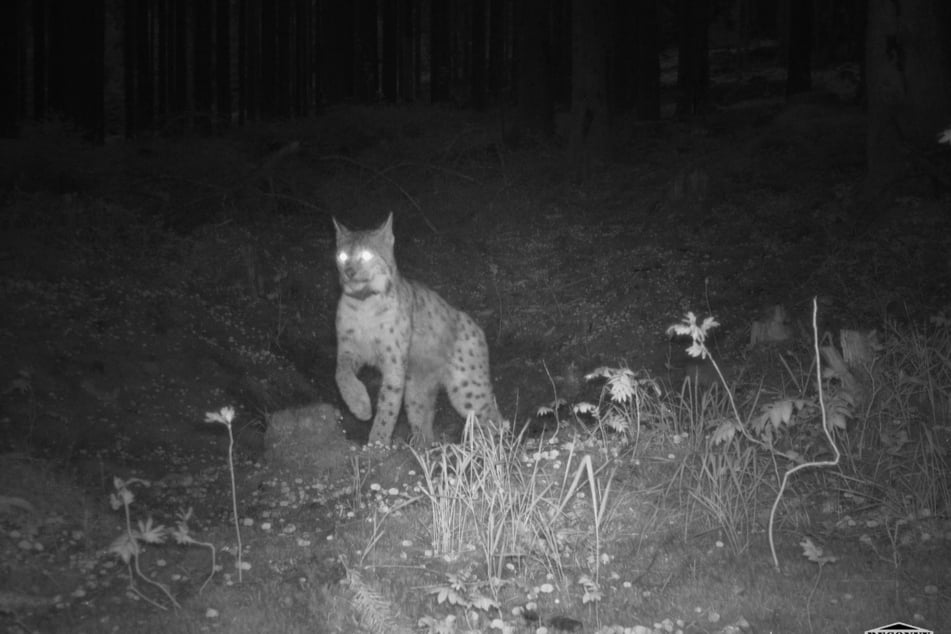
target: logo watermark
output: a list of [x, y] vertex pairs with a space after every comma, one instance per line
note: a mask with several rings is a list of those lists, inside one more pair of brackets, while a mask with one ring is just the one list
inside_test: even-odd
[[897, 622], [890, 625], [878, 627], [870, 630], [866, 630], [864, 634], [934, 634], [932, 630], [925, 629], [899, 622]]

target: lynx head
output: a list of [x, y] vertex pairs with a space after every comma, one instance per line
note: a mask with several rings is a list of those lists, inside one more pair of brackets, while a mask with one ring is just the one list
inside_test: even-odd
[[393, 252], [394, 238], [392, 230], [392, 212], [386, 221], [378, 228], [364, 231], [351, 231], [333, 219], [336, 230], [336, 261], [341, 286], [344, 294], [361, 300], [375, 294], [387, 293], [398, 275]]

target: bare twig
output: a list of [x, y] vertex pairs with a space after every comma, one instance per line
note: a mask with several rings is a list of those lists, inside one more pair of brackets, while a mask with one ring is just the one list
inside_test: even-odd
[[552, 408], [556, 422], [556, 431], [561, 428], [561, 425], [558, 411], [560, 406], [557, 387], [555, 382], [544, 359], [543, 360], [543, 366], [552, 387], [554, 399]]
[[292, 196], [275, 192], [270, 192], [266, 194], [267, 197], [285, 200], [293, 202], [303, 207], [306, 207], [318, 212], [326, 213], [329, 211], [324, 208], [297, 197]]
[[404, 167], [418, 167], [435, 171], [441, 171], [472, 183], [480, 183], [477, 179], [453, 169], [431, 164], [415, 163], [407, 162], [393, 165], [382, 170], [379, 171], [382, 174]]
[[806, 462], [796, 465], [784, 473], [780, 488], [773, 503], [769, 518], [768, 537], [775, 570], [779, 571], [780, 567], [774, 541], [774, 524], [775, 514], [791, 475], [801, 470], [812, 467], [827, 467], [839, 465], [841, 454], [831, 432], [825, 405], [824, 394], [822, 386], [821, 352], [819, 346], [817, 318], [818, 306], [816, 298], [814, 298], [812, 321], [815, 362], [818, 393], [823, 429], [826, 438], [833, 451], [835, 456], [833, 460]]

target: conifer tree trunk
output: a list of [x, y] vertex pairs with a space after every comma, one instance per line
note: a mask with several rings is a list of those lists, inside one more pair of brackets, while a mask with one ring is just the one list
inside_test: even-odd
[[[260, 76], [254, 79], [260, 82], [259, 102], [260, 106], [260, 114], [266, 118], [274, 117], [277, 110], [277, 93], [278, 89], [277, 78], [277, 0], [259, 0], [260, 20], [259, 58], [260, 62]], [[253, 31], [257, 28], [255, 24], [250, 24]]]
[[814, 17], [812, 0], [784, 0], [787, 4], [786, 32], [787, 32], [785, 53], [787, 74], [786, 83], [786, 93], [787, 97], [794, 94], [811, 90], [812, 86], [811, 78], [812, 52], [814, 43], [813, 26]]
[[125, 118], [125, 135], [131, 138], [143, 131], [151, 129], [154, 123], [154, 93], [153, 82], [155, 77], [154, 68], [155, 59], [152, 50], [153, 42], [151, 28], [153, 15], [150, 4], [136, 0], [125, 0], [123, 7], [123, 55]]
[[516, 10], [517, 68], [518, 130], [529, 130], [548, 135], [552, 134], [554, 113], [550, 64], [550, 4], [545, 0], [517, 0]]
[[210, 132], [213, 115], [212, 110], [213, 95], [212, 76], [212, 7], [211, 0], [198, 0], [193, 3], [194, 26], [193, 31], [193, 84], [195, 108], [198, 116], [197, 125], [202, 132]]
[[18, 74], [20, 54], [18, 3], [14, 2], [0, 3], [0, 53], [0, 138], [15, 138], [18, 134], [18, 120], [20, 96]]
[[294, 76], [292, 69], [292, 50], [294, 42], [293, 33], [291, 24], [293, 16], [292, 7], [292, 0], [269, 0], [277, 4], [277, 12], [275, 18], [275, 37], [274, 44], [276, 51], [276, 67], [277, 77], [275, 82], [277, 93], [275, 112], [279, 117], [286, 117], [292, 114], [292, 84]]
[[634, 12], [634, 38], [636, 42], [634, 88], [634, 105], [637, 118], [641, 120], [656, 120], [660, 118], [660, 76], [659, 39], [658, 34], [660, 29], [657, 0], [636, 0]]
[[48, 69], [47, 42], [47, 8], [45, 2], [33, 2], [32, 22], [33, 38], [32, 44], [34, 57], [33, 82], [34, 92], [33, 117], [38, 120], [43, 118], [47, 111]]
[[430, 71], [431, 83], [430, 90], [432, 103], [449, 101], [451, 97], [451, 25], [449, 1], [431, 0], [430, 35]]
[[486, 103], [486, 0], [472, 0], [471, 59], [471, 102], [474, 109], [479, 110], [484, 110]]
[[881, 201], [884, 195], [900, 182], [908, 185], [947, 178], [946, 174], [935, 172], [928, 158], [937, 151], [937, 136], [951, 121], [951, 18], [951, 4], [944, 0], [869, 0], [866, 49], [868, 112], [867, 162], [868, 172], [865, 190], [869, 199]]
[[505, 0], [489, 0], [489, 33], [488, 56], [488, 93], [496, 99], [501, 95], [505, 81], [505, 70], [506, 66], [505, 59]]
[[238, 103], [237, 107], [238, 115], [238, 124], [242, 125], [246, 122], [249, 101], [248, 70], [248, 49], [250, 44], [248, 15], [249, 7], [249, 0], [238, 0], [238, 50], [237, 61]]
[[216, 61], [215, 67], [216, 75], [217, 102], [216, 106], [217, 120], [218, 125], [228, 126], [231, 122], [232, 106], [231, 81], [231, 27], [230, 0], [217, 0], [215, 9], [216, 31], [215, 37]]
[[343, 2], [330, 1], [323, 4], [321, 8], [321, 29], [318, 44], [320, 48], [320, 82], [323, 102], [336, 103], [354, 96], [355, 88], [355, 47], [354, 43], [355, 23], [355, 14], [351, 5]]
[[571, 108], [572, 124], [569, 141], [571, 157], [577, 174], [581, 179], [587, 178], [593, 166], [594, 161], [605, 157], [608, 151], [609, 115], [607, 92], [606, 43], [607, 20], [605, 0], [574, 0], [572, 7], [572, 97]]
[[399, 0], [382, 0], [382, 44], [383, 48], [381, 58], [382, 67], [381, 88], [383, 99], [390, 102], [395, 102], [398, 96], [399, 58], [399, 41], [398, 34], [400, 22]]
[[174, 89], [171, 93], [170, 106], [171, 119], [169, 125], [170, 129], [182, 133], [190, 127], [187, 119], [188, 93], [187, 41], [188, 27], [188, 0], [173, 0], [174, 14], [174, 23], [173, 27], [174, 39], [174, 63], [172, 67], [174, 82]]
[[169, 90], [171, 73], [170, 51], [171, 47], [171, 30], [168, 26], [171, 20], [170, 7], [172, 0], [158, 0], [155, 15], [151, 23], [146, 28], [156, 27], [150, 32], [155, 33], [157, 53], [156, 66], [157, 87], [155, 89], [155, 121], [168, 115]]
[[49, 102], [51, 109], [75, 123], [89, 140], [100, 143], [104, 138], [105, 126], [104, 99], [105, 77], [105, 0], [89, 0], [80, 4], [69, 0], [55, 0], [50, 3], [49, 23], [50, 47]]
[[417, 87], [415, 69], [415, 61], [417, 52], [416, 42], [419, 38], [419, 34], [415, 32], [415, 13], [418, 3], [414, 0], [402, 0], [399, 9], [399, 41], [398, 62], [399, 84], [398, 88], [399, 98], [405, 102], [415, 101], [417, 93]]
[[306, 0], [295, 0], [294, 5], [293, 27], [294, 31], [294, 49], [295, 53], [293, 62], [295, 71], [293, 81], [294, 88], [292, 92], [293, 111], [296, 116], [302, 117], [307, 116], [311, 112], [312, 80], [312, 71], [314, 24], [311, 13], [312, 3]]
[[677, 115], [688, 116], [701, 112], [707, 108], [709, 99], [709, 27], [712, 16], [711, 0], [679, 0], [678, 7], [679, 41], [678, 74], [678, 90]]
[[359, 53], [355, 84], [358, 98], [366, 102], [376, 99], [378, 81], [377, 12], [377, 0], [359, 0], [355, 4], [357, 15], [358, 55]]

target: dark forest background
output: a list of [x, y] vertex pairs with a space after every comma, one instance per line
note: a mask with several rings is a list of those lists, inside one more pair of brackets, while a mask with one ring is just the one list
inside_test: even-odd
[[[939, 0], [356, 0], [12, 0], [1, 4], [3, 100], [0, 135], [16, 138], [26, 122], [59, 118], [75, 126], [93, 143], [118, 135], [209, 133], [255, 121], [317, 116], [325, 107], [347, 103], [449, 103], [473, 109], [499, 108], [505, 142], [516, 143], [526, 134], [552, 135], [557, 111], [571, 112], [566, 136], [571, 154], [582, 162], [610, 151], [612, 118], [622, 115], [650, 121], [668, 112], [681, 117], [701, 115], [712, 106], [710, 55], [726, 57], [726, 66], [743, 67], [755, 59], [772, 57], [785, 72], [786, 96], [811, 91], [811, 69], [853, 62], [859, 70], [855, 98], [869, 107], [869, 168], [876, 184], [897, 178], [902, 168], [894, 157], [933, 147], [936, 133], [951, 119], [951, 3]], [[662, 82], [661, 59], [674, 59], [676, 81]]]

